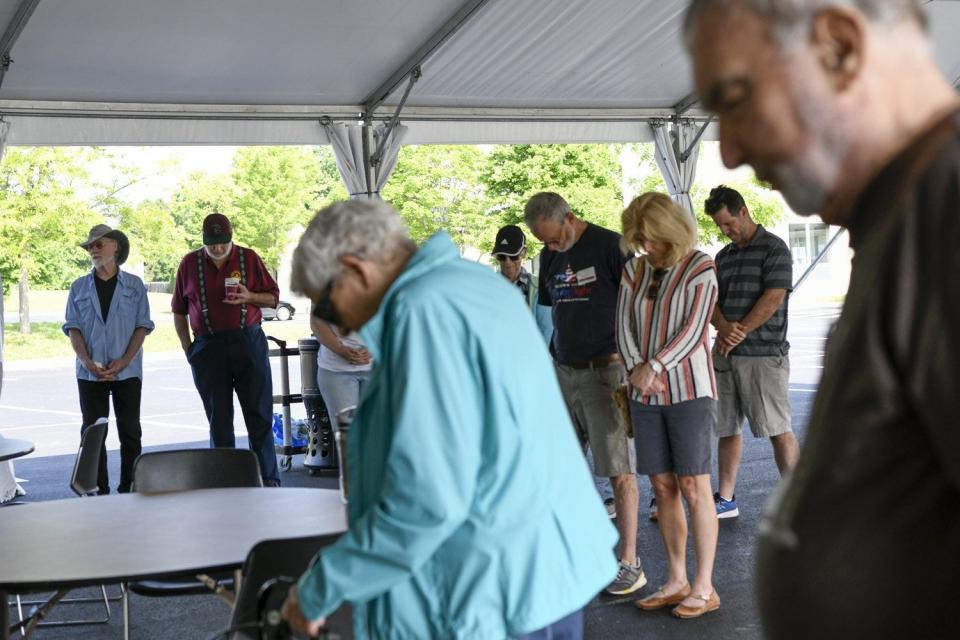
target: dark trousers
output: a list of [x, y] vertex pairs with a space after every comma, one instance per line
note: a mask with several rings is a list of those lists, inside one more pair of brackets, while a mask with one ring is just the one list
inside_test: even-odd
[[543, 628], [533, 632], [517, 636], [515, 640], [582, 640], [583, 636], [583, 614], [581, 609]]
[[235, 448], [233, 394], [235, 390], [239, 400], [248, 436], [250, 449], [257, 455], [264, 483], [279, 482], [279, 474], [272, 433], [272, 413], [273, 395], [271, 370], [269, 365], [267, 341], [260, 327], [255, 326], [244, 329], [197, 337], [188, 354], [195, 384], [204, 406], [209, 425], [211, 447]]
[[[79, 397], [83, 423], [82, 429], [99, 419], [110, 415], [109, 400], [112, 394], [118, 434], [120, 442], [121, 470], [118, 492], [123, 493], [129, 492], [131, 488], [134, 461], [141, 452], [141, 434], [140, 413], [142, 382], [140, 378], [131, 378], [118, 381], [102, 381], [94, 382], [78, 379]], [[106, 445], [101, 451], [98, 475], [99, 494], [108, 494], [110, 490], [108, 477]]]

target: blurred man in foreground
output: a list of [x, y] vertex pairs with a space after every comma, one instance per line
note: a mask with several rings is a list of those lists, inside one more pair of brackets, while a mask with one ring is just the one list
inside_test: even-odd
[[690, 5], [685, 30], [693, 61], [696, 89], [705, 107], [718, 115], [722, 156], [728, 168], [750, 163], [760, 178], [771, 182], [799, 214], [819, 213], [824, 222], [847, 227], [856, 256], [843, 312], [828, 343], [823, 375], [798, 466], [772, 502], [761, 532], [757, 589], [767, 638], [940, 638], [960, 636], [953, 577], [960, 562], [960, 436], [956, 419], [960, 411], [960, 256], [955, 247], [960, 230], [960, 106], [955, 92], [936, 67], [925, 32], [925, 19], [918, 0], [697, 0]]

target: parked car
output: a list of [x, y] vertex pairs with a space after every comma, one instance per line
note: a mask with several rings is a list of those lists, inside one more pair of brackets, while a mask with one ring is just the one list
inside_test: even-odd
[[295, 309], [293, 305], [287, 302], [280, 300], [276, 309], [265, 307], [261, 308], [262, 317], [264, 321], [273, 320], [279, 320], [283, 321], [292, 319], [295, 314]]

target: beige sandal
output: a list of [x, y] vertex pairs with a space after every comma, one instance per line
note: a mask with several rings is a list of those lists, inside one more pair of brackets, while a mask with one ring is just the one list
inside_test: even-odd
[[664, 593], [662, 585], [658, 590], [648, 597], [635, 601], [633, 605], [642, 610], [655, 610], [663, 608], [667, 606], [676, 605], [682, 602], [692, 592], [689, 583], [682, 587], [679, 591], [668, 595]]
[[689, 597], [701, 600], [704, 604], [695, 606], [679, 605], [672, 610], [672, 614], [678, 618], [687, 619], [697, 618], [705, 614], [720, 608], [720, 599], [715, 589], [709, 596], [698, 595], [690, 594]]

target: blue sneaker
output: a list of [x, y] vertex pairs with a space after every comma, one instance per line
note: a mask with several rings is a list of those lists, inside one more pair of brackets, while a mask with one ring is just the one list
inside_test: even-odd
[[734, 495], [731, 500], [727, 500], [721, 497], [719, 492], [715, 492], [714, 495], [715, 506], [718, 519], [734, 518], [739, 516], [739, 509]]

